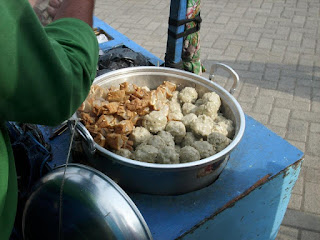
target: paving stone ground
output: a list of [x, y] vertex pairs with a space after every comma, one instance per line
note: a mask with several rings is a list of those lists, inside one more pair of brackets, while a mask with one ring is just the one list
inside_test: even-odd
[[[277, 239], [320, 239], [320, 229], [308, 229], [301, 227], [301, 223], [311, 215], [316, 219], [320, 219], [320, 64], [320, 0], [202, 0], [201, 16], [203, 20], [200, 33], [201, 39], [201, 60], [208, 71], [213, 62], [222, 62], [231, 66], [237, 71], [242, 81], [235, 95], [246, 114], [251, 116], [304, 152], [305, 157], [299, 178], [293, 190], [287, 213], [280, 230]], [[168, 21], [170, 5], [170, 0], [120, 0], [116, 1], [106, 0], [96, 0], [95, 15], [108, 24], [160, 58], [164, 59], [166, 48]], [[227, 89], [231, 86], [231, 82], [226, 77], [222, 76], [215, 80]], [[291, 222], [293, 217], [292, 212], [297, 213], [294, 218], [299, 220]]]

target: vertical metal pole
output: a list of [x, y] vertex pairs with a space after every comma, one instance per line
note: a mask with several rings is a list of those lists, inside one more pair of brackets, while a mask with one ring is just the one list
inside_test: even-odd
[[[167, 46], [165, 60], [165, 66], [172, 67], [180, 67], [177, 65], [181, 65], [181, 69], [182, 67], [181, 57], [183, 45], [183, 38], [176, 39], [171, 36], [168, 33]], [[186, 19], [187, 0], [171, 0], [170, 7], [170, 18], [177, 21], [181, 20]], [[178, 34], [184, 32], [185, 27], [184, 26], [184, 25], [178, 27], [169, 25], [169, 30], [170, 30], [174, 33]]]

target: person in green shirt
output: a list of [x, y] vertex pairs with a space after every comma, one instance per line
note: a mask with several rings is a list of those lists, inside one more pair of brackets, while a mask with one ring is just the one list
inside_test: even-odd
[[14, 161], [7, 131], [4, 125], [5, 121], [12, 121], [50, 125], [57, 125], [72, 115], [87, 95], [92, 82], [96, 74], [96, 69], [98, 58], [98, 44], [92, 29], [92, 17], [94, 6], [94, 0], [64, 0], [52, 23], [43, 28], [31, 6], [27, 0], [0, 0], [0, 127], [0, 240], [9, 239], [13, 226], [16, 212], [17, 198], [17, 185]]

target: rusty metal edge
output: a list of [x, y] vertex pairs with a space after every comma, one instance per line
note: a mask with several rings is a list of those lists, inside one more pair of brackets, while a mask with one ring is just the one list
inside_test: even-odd
[[206, 218], [193, 227], [189, 230], [184, 233], [180, 236], [175, 239], [177, 240], [181, 239], [188, 234], [192, 233], [202, 225], [209, 220], [213, 219], [213, 218], [226, 209], [234, 206], [236, 202], [248, 195], [254, 190], [265, 183], [275, 178], [281, 174], [284, 173], [284, 177], [288, 175], [287, 170], [290, 167], [294, 168], [292, 169], [297, 169], [299, 165], [303, 160], [304, 158], [304, 154], [301, 158], [294, 163], [288, 166], [277, 174], [275, 175], [270, 178], [271, 174], [268, 174], [263, 177], [250, 187], [241, 194], [230, 201], [210, 216]]

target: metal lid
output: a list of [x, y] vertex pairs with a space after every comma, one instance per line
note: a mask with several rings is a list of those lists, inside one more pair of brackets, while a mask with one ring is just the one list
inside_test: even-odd
[[141, 240], [153, 238], [146, 223], [138, 209], [130, 198], [118, 185], [105, 175], [95, 169], [79, 164], [69, 164], [66, 170], [64, 188], [63, 187], [62, 210], [61, 219], [59, 219], [60, 193], [60, 188], [64, 172], [64, 166], [59, 167], [43, 177], [35, 187], [31, 195], [26, 204], [23, 217], [23, 233], [25, 239], [59, 239], [59, 224], [61, 225], [62, 239], [135, 239]]

